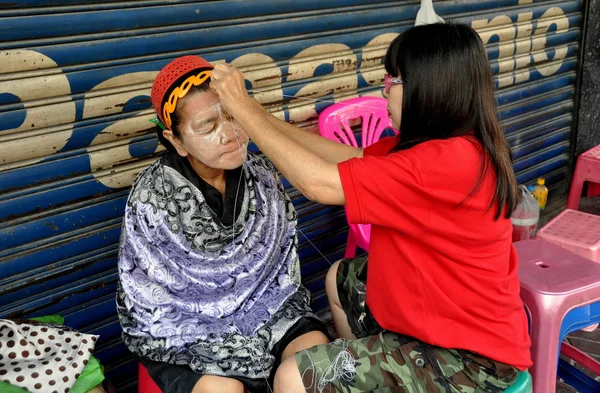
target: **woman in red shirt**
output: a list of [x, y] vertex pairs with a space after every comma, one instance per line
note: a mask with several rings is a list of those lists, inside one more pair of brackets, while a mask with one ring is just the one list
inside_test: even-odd
[[223, 65], [214, 68], [211, 85], [223, 105], [294, 186], [311, 200], [327, 204], [347, 205], [349, 223], [372, 224], [370, 256], [336, 263], [327, 278], [327, 288], [335, 324], [342, 340], [300, 352], [279, 366], [275, 383], [275, 392], [357, 392], [372, 391], [499, 392], [514, 382], [517, 372], [531, 366], [526, 316], [519, 296], [518, 259], [511, 242], [510, 216], [518, 202], [519, 193], [509, 147], [499, 123], [490, 68], [482, 41], [474, 30], [462, 24], [436, 24], [411, 28], [392, 41], [385, 57], [387, 105], [395, 128], [400, 130], [402, 138], [386, 138], [363, 150], [339, 144], [275, 119], [248, 97], [241, 72]]

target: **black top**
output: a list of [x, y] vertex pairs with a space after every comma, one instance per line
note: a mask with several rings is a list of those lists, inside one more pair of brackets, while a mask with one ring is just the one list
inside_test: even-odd
[[191, 182], [203, 194], [205, 201], [219, 219], [223, 225], [233, 225], [234, 203], [237, 193], [237, 203], [235, 203], [235, 208], [236, 220], [239, 215], [245, 191], [245, 183], [243, 179], [240, 179], [242, 174], [242, 166], [232, 170], [225, 170], [226, 181], [225, 194], [224, 199], [220, 191], [205, 181], [195, 172], [187, 158], [182, 157], [176, 152], [168, 152], [163, 159], [164, 164], [174, 169]]

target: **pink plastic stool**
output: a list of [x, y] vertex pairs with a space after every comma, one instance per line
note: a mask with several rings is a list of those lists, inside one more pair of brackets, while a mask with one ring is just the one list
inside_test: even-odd
[[600, 145], [599, 145], [581, 154], [578, 158], [575, 171], [570, 190], [567, 203], [567, 209], [578, 210], [579, 204], [584, 183], [586, 182], [590, 182], [588, 189], [588, 196], [596, 195], [600, 194], [600, 166]]
[[569, 333], [600, 321], [600, 265], [556, 245], [542, 240], [527, 240], [513, 244], [519, 256], [519, 276], [521, 283], [521, 297], [526, 307], [530, 320], [531, 352], [533, 364], [529, 371], [533, 377], [533, 393], [546, 393], [555, 392], [558, 360], [561, 343]]
[[541, 240], [545, 240], [551, 242], [596, 262], [600, 262], [600, 216], [590, 214], [573, 210], [567, 209], [546, 225], [537, 233], [536, 238]]
[[142, 363], [138, 363], [138, 393], [163, 393], [162, 391], [151, 378], [146, 368]]
[[[349, 121], [361, 118], [362, 127], [361, 136], [361, 147], [364, 148], [378, 141], [385, 129], [391, 129], [398, 135], [398, 131], [392, 129], [392, 120], [388, 116], [386, 99], [375, 97], [360, 97], [333, 104], [322, 111], [319, 116], [319, 127], [320, 133], [323, 137], [355, 147], [359, 147]], [[350, 258], [355, 256], [357, 246], [368, 252], [370, 240], [370, 225], [362, 225], [350, 224], [345, 257]]]

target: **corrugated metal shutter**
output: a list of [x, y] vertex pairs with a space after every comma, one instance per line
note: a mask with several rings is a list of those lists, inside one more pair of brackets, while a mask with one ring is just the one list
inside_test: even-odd
[[[117, 248], [122, 213], [132, 178], [152, 161], [161, 150], [147, 120], [152, 117], [148, 90], [158, 70], [174, 57], [186, 54], [199, 54], [214, 62], [224, 60], [242, 68], [257, 98], [279, 116], [307, 128], [315, 128], [316, 114], [330, 103], [365, 94], [379, 95], [383, 74], [381, 59], [390, 40], [413, 24], [420, 1], [315, 0], [193, 1], [168, 1], [152, 0], [95, 2], [84, 0], [24, 0], [0, 4], [0, 318], [61, 313], [72, 327], [102, 335], [97, 350], [110, 375], [123, 389], [134, 385], [135, 366], [121, 342], [114, 302]], [[564, 192], [567, 177], [582, 10], [582, 1], [485, 0], [435, 1], [436, 11], [445, 18], [472, 24], [485, 40], [496, 81], [503, 123], [515, 156], [519, 182], [528, 183], [543, 174], [554, 192]], [[304, 280], [314, 295], [314, 307], [324, 312], [327, 305], [322, 282], [328, 263], [342, 257], [347, 231], [343, 209], [313, 204], [290, 188], [300, 219], [300, 229], [310, 240], [300, 236]]]

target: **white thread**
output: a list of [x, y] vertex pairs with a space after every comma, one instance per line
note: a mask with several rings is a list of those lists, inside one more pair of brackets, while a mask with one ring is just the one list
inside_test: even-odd
[[229, 117], [230, 124], [233, 130], [235, 138], [238, 144], [238, 146], [242, 160], [242, 168], [238, 182], [237, 188], [236, 189], [236, 193], [234, 201], [233, 213], [232, 226], [232, 250], [234, 245], [235, 239], [235, 229], [237, 221], [236, 212], [237, 203], [242, 179], [246, 176], [244, 172], [246, 163], [246, 155], [242, 149], [242, 145], [239, 140], [239, 134], [237, 129], [234, 125], [232, 120]]
[[[325, 385], [339, 378], [342, 378], [347, 381], [351, 381], [355, 374], [355, 360], [348, 351], [346, 342], [343, 349], [326, 368], [325, 375], [318, 381], [317, 386], [319, 393], [323, 393]], [[232, 235], [232, 246], [234, 245], [235, 239], [236, 208], [241, 184], [241, 180], [244, 175], [244, 170], [246, 165], [244, 151], [243, 153], [242, 145], [239, 140], [237, 128], [234, 126], [233, 121], [229, 118], [239, 148], [240, 154], [243, 159], [242, 168], [242, 173], [239, 180], [234, 201]], [[307, 241], [324, 259], [331, 267], [333, 264], [316, 246], [304, 233], [297, 224], [296, 226], [297, 230]], [[282, 95], [285, 97], [290, 97], [298, 99], [312, 100], [322, 102], [336, 103], [334, 101], [313, 99], [302, 97], [297, 97]], [[274, 392], [267, 378], [264, 374], [264, 365], [261, 361], [261, 367], [263, 371], [263, 375], [270, 393]], [[321, 363], [325, 363], [328, 361], [322, 361], [318, 363], [313, 363], [313, 367]], [[333, 345], [342, 340], [338, 340], [331, 345]], [[367, 108], [365, 105], [361, 107]], [[374, 109], [381, 109], [379, 108], [371, 108]], [[307, 353], [310, 358], [309, 352]]]
[[208, 134], [211, 130], [206, 128], [205, 124], [210, 124], [208, 123], [202, 124], [203, 128], [199, 130], [194, 126], [197, 126], [197, 122], [203, 122], [207, 117], [207, 113], [212, 113], [216, 112], [216, 121], [219, 121], [222, 117], [222, 111], [220, 102], [216, 102], [203, 110], [195, 113], [194, 118], [190, 121], [189, 128], [189, 133], [199, 135]]
[[356, 361], [348, 349], [348, 340], [337, 340], [330, 345], [335, 346], [341, 343], [341, 350], [333, 360], [326, 359], [318, 362], [314, 362], [310, 355], [310, 351], [305, 353], [309, 358], [312, 365], [303, 371], [300, 379], [304, 382], [307, 372], [312, 371], [313, 376], [312, 381], [308, 386], [303, 386], [307, 390], [314, 388], [315, 392], [323, 393], [324, 389], [328, 384], [337, 380], [342, 380], [350, 383], [353, 380], [356, 373]]
[[[229, 118], [231, 126], [233, 130], [238, 146], [242, 160], [242, 170], [240, 174], [240, 179], [239, 179], [235, 197], [234, 202], [233, 215], [232, 238], [232, 249], [235, 244], [235, 233], [236, 213], [236, 209], [240, 186], [241, 186], [241, 179], [245, 176], [244, 172], [246, 164], [246, 155], [243, 150], [242, 147], [243, 144], [239, 142], [239, 133], [233, 122], [231, 118]], [[270, 393], [275, 393], [269, 382], [265, 374], [264, 363], [259, 360], [261, 368], [268, 389]]]
[[[343, 101], [338, 102], [338, 101], [326, 99], [320, 99], [307, 97], [287, 95], [286, 94], [282, 94], [281, 96], [287, 98], [291, 98], [295, 99], [308, 101], [315, 102], [329, 103], [339, 105], [356, 105], [354, 104], [350, 104], [346, 103]], [[377, 110], [381, 110], [381, 108], [379, 107], [373, 107], [361, 104], [360, 106], [361, 108], [365, 108]], [[248, 92], [250, 92], [254, 94], [256, 92], [253, 90], [248, 90]], [[369, 96], [364, 96], [367, 97], [371, 97]], [[353, 98], [357, 98], [359, 97], [355, 97]], [[373, 98], [377, 98], [379, 97], [375, 97]]]
[[[216, 124], [214, 129], [205, 129], [213, 123], [208, 123], [203, 130], [196, 130], [193, 126], [193, 121], [188, 128], [190, 134], [204, 137], [207, 143], [211, 144], [226, 145], [229, 139], [225, 131], [223, 110], [220, 103], [215, 103], [204, 110], [196, 114], [196, 118], [205, 119], [207, 113], [216, 113]], [[233, 125], [230, 120], [231, 127], [233, 127]]]
[[333, 264], [312, 242], [302, 231], [299, 227], [300, 226], [296, 225], [296, 228], [309, 243], [329, 264], [331, 266], [333, 266]]
[[261, 367], [263, 374], [263, 378], [264, 378], [267, 385], [267, 387], [270, 393], [274, 393], [274, 391], [269, 382], [267, 377], [265, 375], [264, 363], [261, 363]]

